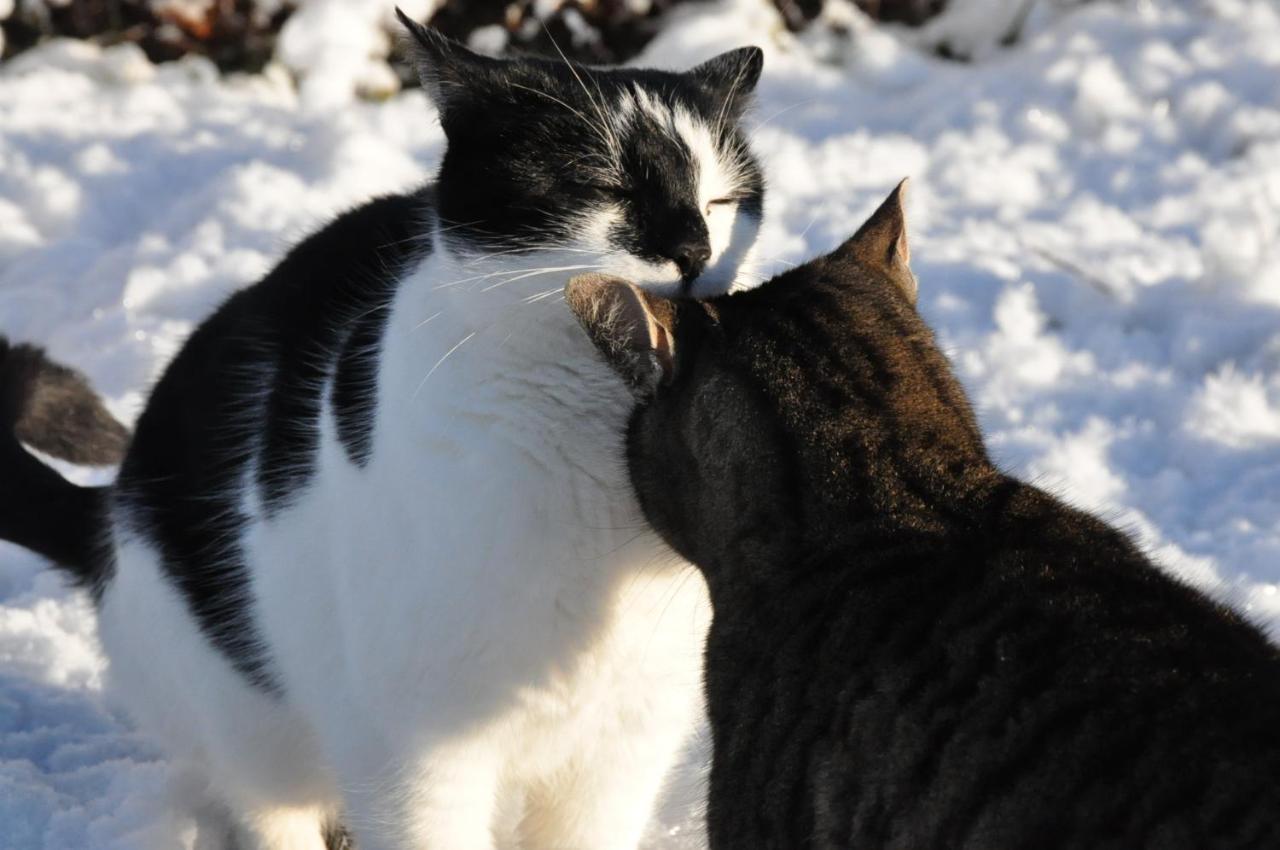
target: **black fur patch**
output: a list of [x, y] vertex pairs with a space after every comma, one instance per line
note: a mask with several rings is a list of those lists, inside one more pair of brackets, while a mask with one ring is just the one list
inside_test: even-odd
[[0, 436], [0, 538], [32, 550], [63, 568], [76, 584], [87, 589], [97, 599], [109, 574], [110, 555], [105, 549], [105, 488], [76, 486], [26, 451], [10, 432]]
[[255, 625], [245, 604], [247, 575], [238, 539], [246, 518], [239, 511], [246, 473], [253, 469], [267, 511], [279, 510], [313, 473], [323, 392], [332, 375], [338, 431], [353, 460], [367, 460], [377, 372], [372, 361], [401, 270], [427, 250], [420, 237], [432, 202], [428, 193], [379, 199], [346, 214], [296, 247], [263, 281], [235, 295], [193, 334], [153, 391], [120, 476], [118, 492], [144, 535], [160, 547], [166, 572], [181, 593], [207, 637], [254, 683], [269, 690], [275, 687]]
[[341, 349], [334, 378], [331, 401], [337, 420], [338, 435], [352, 461], [361, 467], [367, 463], [372, 450], [373, 409], [376, 403], [378, 368], [383, 332], [390, 313], [390, 300], [387, 299], [353, 320], [351, 329]]

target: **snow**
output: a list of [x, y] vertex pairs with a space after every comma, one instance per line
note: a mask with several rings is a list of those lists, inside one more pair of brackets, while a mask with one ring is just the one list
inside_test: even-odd
[[[679, 9], [639, 61], [677, 67], [748, 41], [768, 50], [754, 137], [772, 185], [762, 239], [765, 273], [829, 248], [854, 229], [900, 177], [911, 174], [912, 259], [921, 284], [920, 305], [970, 390], [999, 462], [1127, 528], [1169, 570], [1239, 606], [1269, 630], [1280, 626], [1280, 85], [1280, 9], [1267, 0], [1222, 0], [1036, 5], [1019, 46], [997, 49], [998, 15], [977, 28], [971, 13], [933, 24], [926, 43], [976, 44], [974, 64], [943, 63], [915, 47], [916, 34], [871, 26], [858, 12], [832, 3], [820, 24], [798, 38], [787, 34], [764, 0], [721, 0]], [[0, 67], [0, 328], [86, 370], [123, 418], [135, 415], [147, 386], [198, 319], [227, 294], [264, 272], [289, 244], [342, 208], [426, 177], [439, 159], [443, 140], [423, 94], [408, 91], [377, 103], [351, 100], [352, 85], [387, 48], [372, 33], [390, 4], [316, 2], [304, 7], [284, 35], [281, 58], [302, 78], [300, 90], [280, 64], [259, 77], [220, 77], [198, 58], [154, 67], [134, 48], [54, 42]], [[24, 551], [0, 548], [0, 850], [187, 847], [194, 830], [185, 803], [193, 793], [105, 699], [92, 608]], [[648, 846], [652, 850], [700, 848], [696, 812], [704, 751], [696, 746], [673, 784]]]
[[[299, 77], [302, 100], [312, 107], [339, 106], [354, 93], [376, 96], [392, 95], [399, 87], [399, 80], [385, 62], [393, 42], [389, 33], [400, 31], [392, 5], [384, 0], [310, 0], [287, 20], [280, 33], [277, 57]], [[416, 20], [427, 20], [440, 4], [435, 0], [411, 0], [399, 4], [403, 11]]]

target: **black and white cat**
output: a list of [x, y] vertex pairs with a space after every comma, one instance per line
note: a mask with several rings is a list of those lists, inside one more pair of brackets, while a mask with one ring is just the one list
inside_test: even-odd
[[900, 189], [844, 245], [753, 290], [698, 303], [657, 298], [619, 279], [595, 275], [571, 281], [566, 300], [640, 399], [627, 436], [632, 479], [648, 520], [706, 576], [715, 617], [707, 642], [706, 682], [713, 751], [707, 818], [711, 850], [875, 850], [881, 848], [1115, 850], [1257, 850], [1280, 847], [1280, 647], [1235, 612], [1161, 572], [1117, 530], [995, 467], [962, 388], [917, 310]]
[[[590, 69], [563, 62], [491, 59], [474, 54], [405, 19], [449, 143], [435, 184], [412, 195], [383, 198], [346, 214], [296, 247], [264, 280], [234, 296], [196, 330], [153, 390], [112, 488], [74, 489], [9, 441], [1, 455], [0, 533], [64, 563], [95, 595], [112, 687], [140, 726], [204, 778], [238, 823], [240, 850], [320, 850], [325, 825], [340, 817], [362, 848], [629, 850], [637, 845], [666, 774], [700, 711], [701, 652], [708, 615], [705, 586], [665, 545], [646, 534], [619, 456], [629, 397], [554, 299], [575, 269], [619, 273], [661, 294], [708, 294], [734, 288], [749, 261], [762, 210], [763, 178], [737, 125], [762, 69], [759, 49], [732, 50], [685, 73]], [[32, 367], [11, 378], [6, 425], [19, 425], [53, 367], [22, 349]], [[59, 455], [57, 429], [97, 428], [91, 417], [23, 431], [25, 442]], [[494, 834], [508, 820], [515, 835]]]

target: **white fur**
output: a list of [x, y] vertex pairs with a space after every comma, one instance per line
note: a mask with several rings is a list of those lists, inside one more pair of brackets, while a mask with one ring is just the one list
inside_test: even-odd
[[[140, 725], [214, 788], [215, 803], [236, 813], [244, 850], [320, 850], [323, 819], [339, 813], [363, 848], [630, 850], [638, 843], [661, 783], [700, 711], [701, 649], [709, 612], [703, 580], [646, 531], [627, 480], [620, 448], [630, 401], [558, 297], [568, 275], [595, 267], [659, 289], [679, 284], [676, 270], [642, 264], [603, 245], [604, 216], [587, 225], [577, 246], [523, 256], [475, 257], [449, 250], [436, 233], [435, 250], [400, 286], [384, 340], [371, 463], [363, 469], [350, 463], [335, 435], [331, 411], [322, 413], [316, 475], [286, 509], [266, 519], [252, 485], [242, 494], [252, 616], [261, 630], [283, 698], [256, 691], [202, 637], [147, 541], [129, 533], [127, 517], [115, 517], [117, 571], [102, 600], [101, 630], [115, 692]], [[722, 208], [708, 220], [714, 248], [708, 287], [728, 289], [755, 230]], [[704, 160], [703, 195], [721, 191], [718, 161], [688, 117], [672, 116], [671, 125]]]

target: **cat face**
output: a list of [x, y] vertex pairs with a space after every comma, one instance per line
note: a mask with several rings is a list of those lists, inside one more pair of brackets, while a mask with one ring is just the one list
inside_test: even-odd
[[640, 287], [667, 295], [705, 295], [727, 291], [738, 278], [758, 231], [763, 205], [763, 177], [738, 125], [760, 74], [763, 54], [755, 47], [728, 52], [684, 73], [624, 69], [604, 70], [539, 59], [501, 60], [480, 56], [404, 18], [415, 39], [424, 85], [438, 105], [448, 142], [438, 179], [438, 203], [447, 238], [461, 250], [529, 252], [531, 267], [538, 267], [537, 251], [563, 250], [583, 266], [623, 277]]
[[[681, 554], [700, 565], [740, 554], [741, 547], [788, 547], [798, 534], [811, 536], [820, 522], [848, 523], [848, 508], [875, 514], [898, 509], [918, 496], [904, 477], [905, 459], [964, 465], [984, 457], [981, 438], [963, 392], [915, 309], [916, 281], [910, 271], [900, 186], [854, 237], [829, 254], [782, 274], [759, 288], [702, 302], [661, 299], [614, 278], [576, 278], [566, 289], [566, 299], [601, 352], [633, 389], [638, 403], [628, 434], [628, 458], [633, 484], [649, 521]], [[836, 519], [824, 514], [833, 503], [842, 506]]]

